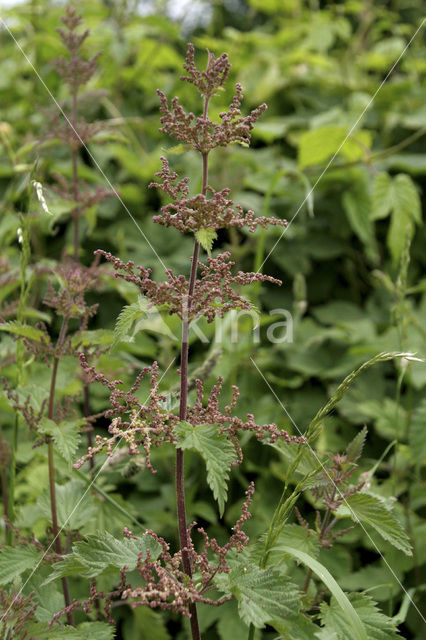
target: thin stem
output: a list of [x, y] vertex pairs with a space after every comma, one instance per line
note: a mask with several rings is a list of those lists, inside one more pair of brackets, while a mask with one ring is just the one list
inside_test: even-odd
[[[89, 387], [86, 381], [83, 383], [84, 403], [84, 416], [87, 417], [91, 415], [90, 406], [90, 398]], [[87, 433], [87, 437], [88, 445], [89, 449], [93, 447], [92, 428], [90, 424]], [[92, 474], [94, 469], [95, 464], [92, 456], [89, 460], [89, 464]]]
[[[187, 412], [188, 378], [188, 346], [189, 324], [189, 313], [191, 301], [196, 279], [197, 267], [199, 248], [199, 244], [195, 241], [194, 245], [188, 294], [187, 308], [182, 321], [181, 374], [180, 400], [179, 415], [180, 420], [185, 420]], [[189, 554], [189, 543], [186, 518], [185, 496], [184, 485], [184, 454], [182, 449], [176, 448], [176, 494], [179, 536], [183, 567], [186, 574], [191, 578], [192, 574], [191, 560]], [[193, 603], [189, 606], [191, 616], [190, 620], [192, 636], [193, 640], [200, 640], [200, 635], [196, 605]]]
[[248, 640], [254, 640], [254, 638], [255, 628], [253, 624], [250, 624], [248, 636]]
[[[189, 322], [192, 300], [196, 281], [199, 251], [199, 243], [195, 240], [194, 245], [186, 305], [182, 317], [182, 334], [180, 376], [180, 395], [179, 418], [182, 422], [186, 419], [187, 411], [188, 383]], [[192, 569], [189, 551], [190, 542], [188, 536], [186, 516], [184, 480], [184, 454], [182, 449], [176, 448], [176, 500], [180, 546], [182, 554], [182, 562], [185, 573], [192, 578]], [[192, 640], [201, 640], [196, 604], [192, 603], [189, 608], [191, 616], [190, 620]], [[202, 153], [202, 194], [205, 195], [207, 191], [208, 171], [208, 153]], [[206, 119], [209, 99], [205, 99], [203, 117]]]
[[[56, 490], [55, 485], [55, 471], [54, 460], [53, 441], [49, 437], [48, 444], [48, 462], [49, 478], [50, 498], [52, 518], [52, 526], [56, 551], [58, 555], [62, 556], [62, 550], [57, 515]], [[53, 364], [50, 389], [48, 404], [48, 418], [52, 421], [54, 413], [54, 401], [57, 375], [59, 360], [59, 353], [65, 339], [68, 325], [66, 317], [64, 317], [57, 342]], [[67, 578], [63, 577], [62, 584], [65, 603], [67, 608], [71, 605], [71, 601], [68, 582]], [[68, 624], [74, 626], [73, 615], [70, 610], [67, 614]]]
[[[15, 518], [15, 512], [14, 501], [16, 478], [16, 459], [18, 443], [18, 436], [19, 420], [18, 413], [16, 410], [15, 417], [13, 426], [12, 441], [11, 456], [9, 472], [8, 498], [7, 503], [7, 510], [6, 512], [9, 522], [13, 522]], [[12, 531], [10, 527], [6, 527], [6, 543], [10, 546], [12, 543]]]
[[[77, 166], [78, 158], [77, 149], [73, 148], [72, 151], [72, 179], [74, 196], [74, 200], [78, 203], [79, 197], [78, 164]], [[79, 256], [79, 223], [80, 211], [78, 205], [73, 213], [74, 225], [74, 258], [75, 262], [78, 262]], [[73, 130], [76, 131], [77, 123], [77, 91], [75, 90], [72, 96], [72, 122]]]
[[[80, 197], [78, 171], [78, 154], [77, 149], [73, 148], [72, 151], [72, 175], [73, 193], [75, 202], [78, 203]], [[74, 248], [74, 260], [77, 264], [79, 261], [79, 249], [80, 247], [79, 228], [80, 208], [78, 205], [73, 213], [74, 227], [74, 240], [73, 244]], [[85, 381], [83, 384], [84, 402], [84, 414], [86, 418], [90, 414], [90, 397], [88, 385]], [[72, 124], [75, 132], [77, 129], [77, 90], [74, 90], [72, 97]], [[87, 430], [87, 435], [88, 449], [93, 446], [92, 432]], [[89, 464], [92, 473], [94, 468], [94, 459], [90, 457]]]
[[[4, 444], [1, 422], [0, 424], [0, 445], [1, 467], [1, 478], [2, 494], [4, 514], [7, 518], [9, 509], [8, 496], [7, 476], [6, 469], [6, 455], [7, 449], [3, 447], [3, 442]], [[9, 527], [6, 526], [5, 530], [6, 544], [8, 544], [8, 535]]]

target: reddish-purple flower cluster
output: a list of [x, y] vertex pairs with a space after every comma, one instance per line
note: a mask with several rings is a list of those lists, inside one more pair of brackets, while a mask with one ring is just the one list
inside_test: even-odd
[[[189, 617], [191, 604], [198, 603], [219, 606], [229, 600], [232, 596], [224, 596], [217, 599], [209, 598], [207, 594], [214, 586], [214, 577], [230, 571], [227, 555], [231, 551], [241, 552], [250, 540], [242, 528], [247, 520], [251, 518], [250, 507], [254, 491], [254, 484], [252, 481], [247, 490], [240, 517], [232, 528], [233, 532], [228, 542], [222, 546], [214, 538], [210, 538], [202, 527], [196, 528], [202, 539], [202, 551], [197, 551], [191, 538], [191, 533], [197, 523], [192, 523], [188, 528], [188, 551], [194, 575], [189, 579], [187, 574], [181, 569], [182, 561], [182, 549], [171, 555], [169, 545], [164, 539], [149, 529], [144, 534], [151, 536], [158, 544], [160, 552], [156, 559], [152, 558], [149, 550], [140, 552], [137, 564], [137, 570], [142, 581], [142, 585], [133, 586], [128, 582], [127, 567], [121, 568], [121, 579], [115, 590], [109, 592], [98, 591], [96, 584], [92, 583], [90, 598], [83, 602], [75, 600], [71, 605], [55, 614], [50, 623], [51, 627], [64, 613], [80, 609], [90, 614], [93, 605], [96, 601], [104, 603], [105, 615], [112, 623], [111, 611], [114, 600], [119, 598], [118, 602], [127, 601], [133, 608], [144, 606], [166, 610]], [[138, 539], [126, 526], [123, 531], [124, 537]]]
[[184, 178], [178, 181], [178, 174], [170, 169], [167, 159], [162, 157], [162, 170], [154, 175], [160, 179], [160, 182], [153, 182], [149, 186], [159, 188], [172, 198], [172, 202], [165, 205], [161, 208], [161, 213], [153, 218], [154, 222], [160, 223], [168, 227], [172, 226], [182, 233], [187, 232], [195, 232], [207, 228], [215, 230], [233, 227], [241, 228], [246, 226], [253, 233], [259, 225], [265, 228], [269, 225], [287, 226], [287, 221], [279, 218], [261, 216], [256, 217], [253, 211], [249, 210], [245, 213], [240, 205], [227, 198], [231, 191], [227, 188], [217, 191], [207, 185], [207, 195], [201, 193], [189, 198], [188, 178]]
[[86, 267], [69, 259], [65, 259], [63, 263], [56, 266], [56, 275], [61, 285], [58, 291], [55, 289], [51, 280], [49, 280], [47, 290], [42, 302], [47, 306], [55, 309], [56, 313], [67, 320], [73, 318], [79, 318], [81, 323], [80, 330], [86, 330], [89, 318], [96, 314], [98, 304], [88, 306], [85, 298], [85, 294], [94, 287], [98, 280], [98, 265], [99, 259], [96, 259], [90, 267]]
[[[159, 392], [158, 375], [158, 366], [155, 361], [151, 367], [146, 367], [140, 371], [133, 385], [129, 391], [120, 390], [122, 380], [110, 380], [102, 373], [96, 371], [95, 367], [88, 365], [85, 355], [81, 353], [80, 361], [88, 382], [99, 382], [110, 391], [110, 403], [112, 407], [103, 414], [107, 418], [112, 418], [109, 428], [110, 437], [96, 436], [94, 446], [73, 465], [79, 469], [85, 461], [104, 451], [111, 458], [116, 447], [122, 439], [127, 444], [129, 455], [139, 455], [142, 446], [146, 457], [146, 466], [152, 473], [156, 473], [151, 463], [151, 449], [165, 442], [177, 443], [177, 439], [174, 433], [174, 428], [180, 420], [177, 415], [165, 409], [166, 397]], [[222, 412], [218, 403], [224, 378], [220, 377], [206, 399], [202, 380], [196, 380], [197, 397], [193, 407], [188, 408], [187, 421], [194, 426], [205, 424], [219, 424], [219, 433], [225, 434], [234, 445], [237, 455], [237, 464], [242, 461], [242, 452], [238, 437], [240, 432], [251, 432], [261, 441], [276, 442], [278, 438], [282, 438], [287, 442], [306, 443], [306, 438], [291, 436], [284, 429], [279, 429], [275, 423], [263, 425], [257, 424], [252, 414], [247, 414], [246, 421], [231, 414], [236, 404], [239, 393], [238, 387], [233, 386], [233, 400]], [[149, 399], [146, 403], [142, 403], [136, 394], [143, 380], [146, 375], [151, 375]]]
[[60, 28], [57, 29], [61, 37], [63, 43], [67, 49], [70, 55], [69, 60], [63, 57], [56, 59], [56, 66], [58, 71], [66, 83], [70, 86], [71, 92], [76, 91], [82, 85], [86, 84], [96, 70], [96, 62], [100, 55], [100, 53], [94, 55], [93, 57], [86, 61], [79, 54], [79, 49], [89, 34], [89, 29], [80, 34], [75, 31], [82, 22], [82, 17], [72, 5], [67, 5], [65, 9], [65, 15], [61, 17], [61, 21], [64, 25], [66, 29]]
[[134, 261], [124, 262], [110, 253], [102, 250], [96, 250], [97, 256], [102, 255], [111, 263], [116, 272], [115, 277], [134, 283], [148, 299], [150, 306], [166, 307], [170, 314], [176, 314], [182, 319], [193, 320], [204, 315], [210, 323], [217, 316], [223, 317], [226, 312], [231, 309], [250, 309], [251, 305], [247, 300], [234, 291], [232, 285], [244, 286], [257, 282], [266, 281], [280, 285], [281, 281], [269, 276], [258, 273], [238, 271], [236, 275], [232, 275], [232, 268], [236, 263], [229, 260], [230, 252], [225, 252], [214, 258], [207, 258], [207, 264], [199, 263], [200, 275], [195, 284], [190, 308], [188, 311], [189, 280], [183, 275], [176, 275], [170, 270], [166, 270], [168, 281], [158, 283], [150, 278], [151, 270], [141, 266], [135, 267], [139, 273], [135, 273]]

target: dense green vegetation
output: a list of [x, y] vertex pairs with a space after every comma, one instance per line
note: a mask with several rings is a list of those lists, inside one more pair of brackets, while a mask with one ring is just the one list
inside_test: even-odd
[[[220, 607], [199, 606], [200, 629], [204, 639], [353, 640], [353, 611], [371, 640], [425, 638], [426, 426], [425, 396], [426, 232], [422, 225], [421, 196], [426, 173], [424, 29], [419, 5], [407, 1], [319, 3], [296, 0], [253, 0], [203, 3], [206, 25], [198, 25], [190, 8], [182, 25], [169, 17], [161, 2], [147, 15], [137, 14], [136, 3], [97, 1], [79, 3], [90, 36], [82, 46], [86, 59], [101, 50], [96, 71], [79, 95], [79, 113], [90, 122], [103, 122], [78, 155], [79, 178], [91, 188], [115, 189], [118, 193], [86, 207], [80, 219], [78, 258], [87, 267], [98, 247], [151, 269], [154, 278], [164, 281], [164, 266], [187, 276], [194, 237], [152, 223], [167, 198], [149, 186], [165, 155], [180, 176], [189, 176], [192, 193], [200, 192], [202, 176], [198, 154], [160, 132], [158, 88], [198, 115], [203, 107], [192, 87], [179, 81], [189, 38], [195, 45], [197, 63], [204, 69], [207, 49], [217, 56], [226, 50], [232, 65], [229, 82], [211, 104], [210, 117], [217, 120], [231, 102], [237, 80], [244, 88], [243, 114], [265, 102], [269, 106], [253, 130], [251, 146], [233, 144], [211, 153], [208, 182], [217, 190], [230, 187], [232, 199], [258, 214], [288, 219], [289, 227], [220, 230], [213, 244], [212, 255], [229, 250], [239, 269], [263, 272], [284, 281], [281, 287], [256, 282], [244, 291], [259, 313], [241, 316], [233, 328], [230, 321], [198, 322], [200, 333], [190, 332], [190, 376], [201, 377], [209, 390], [222, 375], [224, 405], [231, 401], [233, 384], [239, 386], [238, 415], [254, 414], [257, 424], [274, 423], [294, 436], [310, 433], [312, 449], [299, 460], [296, 445], [261, 443], [248, 432], [241, 435], [244, 462], [231, 470], [223, 518], [206, 479], [206, 450], [185, 431], [187, 522], [196, 521], [223, 545], [240, 515], [245, 490], [255, 481], [251, 518], [243, 525], [261, 566], [255, 588], [238, 565], [216, 588], [236, 597]], [[52, 374], [51, 352], [43, 360], [41, 321], [55, 344], [62, 322], [44, 302], [49, 281], [61, 287], [58, 265], [75, 251], [73, 216], [76, 202], [58, 191], [57, 173], [72, 181], [72, 155], [57, 133], [63, 112], [72, 114], [71, 94], [52, 63], [65, 52], [57, 30], [64, 7], [53, 2], [33, 0], [3, 12], [1, 33], [0, 120], [0, 358], [7, 386], [0, 391], [1, 463], [4, 511], [13, 522], [13, 530], [2, 521], [5, 550], [0, 554], [1, 616], [19, 590], [40, 604], [18, 629], [19, 610], [0, 625], [0, 638], [112, 638], [162, 640], [188, 637], [188, 620], [174, 613], [114, 602], [111, 627], [99, 613], [74, 612], [78, 631], [47, 624], [64, 605], [60, 566], [52, 548], [44, 565], [26, 581], [42, 550], [22, 538], [34, 535], [46, 548], [52, 541], [46, 438], [54, 448], [59, 524], [64, 551], [81, 546], [78, 570], [68, 572], [72, 598], [88, 599], [90, 577], [107, 593], [117, 586], [120, 566], [136, 564], [137, 554], [122, 533], [125, 526], [139, 536], [149, 527], [178, 550], [174, 477], [174, 449], [170, 443], [152, 451], [153, 476], [146, 467], [144, 456], [115, 456], [86, 491], [93, 473], [88, 463], [78, 471], [71, 466], [86, 452], [82, 369], [71, 348], [60, 357], [55, 395], [63, 410], [60, 418], [45, 413]], [[180, 320], [174, 316], [142, 313], [147, 308], [134, 285], [115, 279], [104, 263], [101, 284], [87, 294], [87, 305], [98, 304], [97, 313], [73, 343], [111, 379], [120, 378], [130, 388], [139, 370], [157, 360], [168, 411], [176, 409], [179, 386]], [[331, 488], [320, 461], [343, 490], [359, 485], [360, 491], [344, 493], [347, 501], [328, 510], [320, 487]], [[106, 410], [110, 393], [100, 384], [91, 384], [90, 407], [93, 415]], [[119, 538], [121, 554], [112, 565], [98, 557], [98, 573], [89, 562], [103, 539], [105, 559]], [[36, 433], [15, 406], [28, 400], [27, 411], [46, 414]], [[281, 592], [280, 574], [300, 591], [303, 613], [293, 616], [297, 592]], [[339, 388], [345, 377], [381, 353], [406, 355], [380, 357]], [[110, 422], [104, 416], [95, 421], [95, 433], [105, 436]], [[355, 526], [334, 540], [327, 528], [337, 513], [336, 532]], [[260, 562], [265, 538], [271, 542], [269, 560]], [[269, 592], [281, 605], [270, 611]], [[233, 456], [225, 446], [223, 457], [228, 464]]]

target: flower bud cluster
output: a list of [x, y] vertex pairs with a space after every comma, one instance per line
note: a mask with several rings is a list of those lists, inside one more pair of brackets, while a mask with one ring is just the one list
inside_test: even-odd
[[90, 267], [85, 267], [71, 260], [67, 259], [61, 264], [56, 266], [55, 273], [61, 284], [59, 291], [56, 291], [51, 280], [49, 281], [48, 286], [43, 302], [47, 306], [55, 309], [57, 314], [67, 319], [75, 318], [79, 318], [81, 322], [81, 330], [87, 329], [88, 320], [97, 312], [98, 304], [88, 306], [85, 297], [85, 293], [94, 287], [97, 282], [98, 277], [97, 268], [97, 261]]
[[96, 70], [96, 62], [101, 53], [96, 54], [88, 60], [85, 60], [80, 56], [79, 51], [81, 46], [89, 34], [89, 30], [85, 30], [83, 33], [79, 34], [75, 31], [82, 21], [82, 16], [78, 14], [75, 8], [71, 5], [67, 5], [64, 16], [60, 19], [66, 28], [57, 28], [60, 35], [61, 39], [69, 54], [69, 59], [62, 57], [56, 60], [56, 67], [58, 72], [69, 86], [72, 93], [78, 90], [80, 86], [86, 84]]
[[287, 226], [287, 221], [283, 219], [262, 216], [256, 217], [253, 211], [249, 209], [245, 214], [240, 204], [234, 204], [233, 200], [229, 199], [230, 189], [226, 188], [216, 192], [211, 186], [207, 186], [207, 195], [200, 193], [188, 198], [189, 190], [187, 177], [178, 181], [178, 174], [170, 169], [167, 159], [162, 157], [162, 170], [154, 175], [160, 179], [160, 182], [153, 182], [148, 186], [160, 188], [174, 200], [161, 208], [161, 214], [154, 216], [153, 221], [168, 227], [172, 226], [182, 233], [187, 232], [195, 232], [207, 228], [215, 230], [233, 227], [241, 228], [247, 226], [252, 233], [259, 226], [265, 228], [269, 225]]
[[189, 283], [188, 279], [182, 275], [176, 275], [170, 270], [166, 270], [168, 280], [158, 283], [150, 278], [151, 270], [138, 265], [136, 274], [133, 261], [124, 262], [110, 253], [99, 249], [95, 253], [103, 256], [112, 263], [115, 271], [115, 277], [134, 283], [148, 299], [151, 306], [161, 307], [165, 306], [170, 314], [176, 314], [182, 319], [190, 321], [202, 316], [206, 317], [208, 322], [212, 322], [216, 316], [223, 317], [225, 313], [231, 309], [244, 309], [249, 310], [251, 306], [250, 302], [234, 291], [233, 285], [242, 286], [265, 281], [280, 285], [281, 281], [269, 276], [258, 273], [238, 271], [236, 275], [232, 275], [232, 269], [236, 263], [229, 260], [230, 252], [225, 252], [214, 258], [208, 258], [206, 264], [199, 262], [200, 275], [196, 282], [190, 306], [188, 305]]

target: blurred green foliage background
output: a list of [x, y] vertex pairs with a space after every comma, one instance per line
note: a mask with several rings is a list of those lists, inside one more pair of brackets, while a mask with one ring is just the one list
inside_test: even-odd
[[[230, 249], [240, 269], [261, 270], [283, 280], [283, 287], [253, 287], [249, 296], [260, 308], [260, 344], [254, 343], [251, 318], [240, 321], [238, 342], [232, 342], [228, 331], [211, 379], [222, 374], [229, 394], [232, 383], [240, 386], [239, 414], [253, 413], [258, 422], [274, 422], [293, 433], [302, 432], [344, 375], [380, 351], [404, 350], [425, 357], [426, 280], [426, 233], [421, 221], [421, 197], [426, 175], [426, 132], [424, 29], [405, 50], [422, 19], [420, 4], [409, 0], [324, 2], [293, 0], [248, 0], [210, 1], [188, 4], [181, 19], [175, 2], [88, 1], [77, 3], [92, 34], [85, 45], [88, 56], [102, 50], [98, 71], [80, 102], [86, 118], [104, 120], [108, 127], [81, 157], [80, 174], [89, 184], [106, 184], [93, 158], [120, 194], [87, 211], [82, 234], [82, 261], [89, 265], [98, 247], [152, 269], [156, 279], [164, 279], [164, 269], [127, 212], [131, 213], [168, 268], [187, 274], [193, 239], [151, 223], [162, 202], [159, 193], [147, 189], [165, 154], [178, 173], [190, 176], [193, 191], [199, 190], [201, 175], [199, 159], [159, 133], [158, 87], [171, 97], [178, 94], [186, 108], [198, 114], [201, 106], [190, 86], [178, 82], [188, 39], [195, 43], [199, 62], [206, 60], [206, 48], [217, 54], [228, 52], [232, 66], [229, 87], [212, 102], [211, 116], [217, 116], [232, 99], [234, 81], [243, 83], [245, 113], [265, 100], [269, 109], [255, 128], [251, 149], [235, 146], [212, 153], [209, 182], [216, 189], [231, 187], [231, 198], [258, 213], [286, 218], [292, 223], [282, 237], [279, 227], [246, 235], [234, 230], [220, 236], [213, 249]], [[320, 558], [346, 590], [368, 589], [389, 616], [401, 612], [402, 632], [405, 638], [425, 638], [426, 628], [412, 607], [400, 609], [405, 597], [396, 576], [420, 606], [425, 587], [426, 366], [422, 363], [384, 364], [369, 370], [356, 383], [327, 420], [318, 443], [318, 451], [341, 452], [364, 424], [369, 432], [360, 472], [369, 472], [392, 441], [370, 482], [374, 491], [385, 498], [397, 496], [399, 514], [413, 542], [415, 554], [409, 559], [382, 541], [380, 547], [394, 572], [393, 576], [361, 529], [356, 529], [330, 550], [321, 550]], [[63, 53], [56, 30], [64, 5], [47, 0], [31, 0], [3, 10], [2, 15], [17, 41], [1, 26], [0, 121], [0, 258], [19, 269], [18, 212], [26, 212], [29, 175], [44, 184], [51, 218], [40, 211], [34, 198], [28, 211], [33, 217], [31, 262], [50, 267], [72, 243], [72, 231], [66, 204], [48, 190], [53, 170], [71, 177], [71, 160], [60, 144], [46, 137], [54, 98], [68, 113], [70, 100], [51, 62]], [[218, 537], [234, 522], [248, 479], [256, 479], [255, 517], [246, 527], [253, 536], [266, 529], [279, 496], [285, 465], [276, 452], [251, 439], [245, 443], [245, 462], [233, 472], [229, 504], [223, 521], [217, 521], [199, 459], [187, 457], [188, 516], [210, 524]], [[176, 539], [172, 452], [166, 447], [156, 453], [157, 477], [145, 471], [127, 480], [115, 468], [104, 472], [97, 482], [163, 537]], [[104, 369], [112, 373], [158, 360], [164, 371], [178, 354], [178, 341], [170, 338], [160, 323], [147, 321], [141, 332], [115, 352], [102, 356]], [[21, 526], [42, 535], [46, 467], [45, 454], [21, 438], [18, 478]], [[143, 608], [133, 612], [124, 608], [114, 610], [125, 640], [179, 637], [175, 620]], [[101, 303], [91, 329], [112, 329], [123, 305], [136, 301], [136, 291], [110, 280], [94, 301]], [[246, 640], [248, 630], [239, 623], [232, 605], [201, 614], [206, 639]], [[128, 522], [93, 498], [82, 529], [83, 533], [109, 525], [116, 533]], [[266, 336], [277, 309], [287, 309], [293, 316], [293, 341], [272, 344]], [[192, 334], [191, 367], [198, 367], [215, 347], [213, 324], [203, 328], [211, 341], [206, 345]], [[74, 361], [61, 365], [60, 395], [79, 389]], [[35, 320], [47, 312], [39, 306], [44, 284], [41, 277], [30, 302]], [[6, 438], [14, 415], [4, 398], [0, 400]], [[312, 499], [307, 491], [298, 508], [309, 520], [313, 514]], [[176, 367], [172, 366], [162, 383], [166, 391], [177, 383]], [[105, 408], [104, 391], [93, 388], [93, 409]], [[17, 293], [6, 284], [0, 290], [0, 298], [7, 303]], [[39, 370], [39, 389], [48, 383], [48, 371]], [[0, 348], [5, 357], [12, 339], [4, 337]], [[302, 567], [294, 567], [295, 580], [303, 580]], [[178, 335], [178, 325], [167, 319], [169, 328]], [[83, 487], [74, 481], [73, 490], [80, 494]], [[266, 379], [262, 378], [250, 359], [254, 360]], [[275, 637], [266, 630], [262, 638]]]

